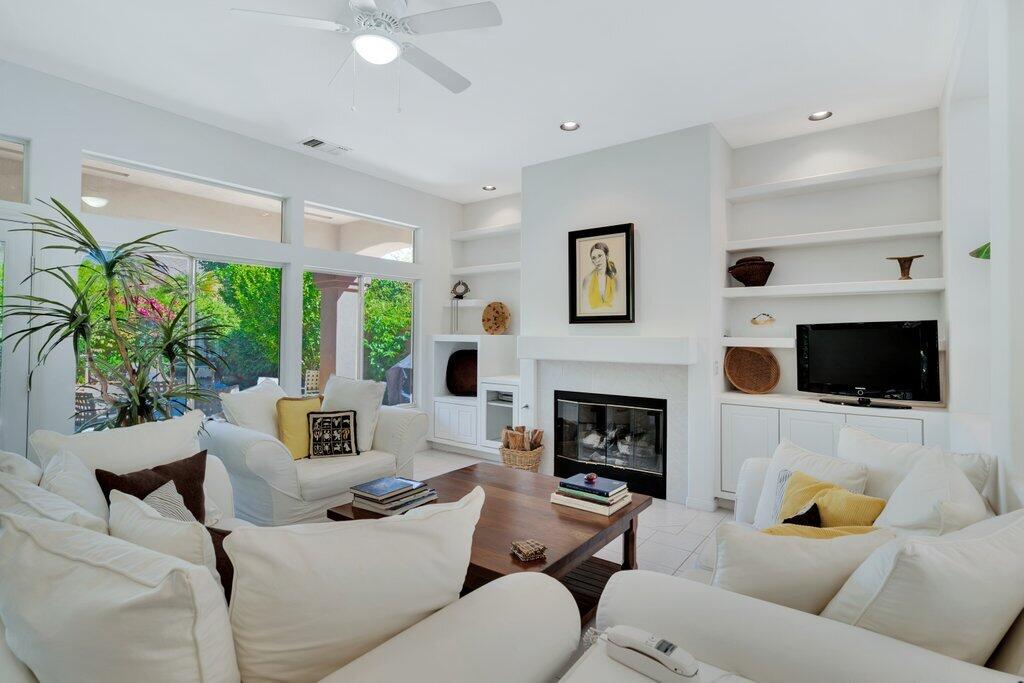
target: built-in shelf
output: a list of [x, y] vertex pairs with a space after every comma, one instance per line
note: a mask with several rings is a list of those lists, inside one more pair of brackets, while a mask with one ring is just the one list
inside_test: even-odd
[[[459, 308], [481, 308], [486, 306], [488, 302], [486, 300], [478, 299], [463, 299], [459, 301]], [[453, 302], [450, 300], [444, 304], [445, 309], [453, 306]]]
[[451, 240], [461, 242], [472, 241], [500, 236], [516, 234], [520, 232], [520, 223], [483, 227], [458, 231], [451, 233]]
[[940, 156], [920, 159], [846, 171], [830, 173], [795, 179], [734, 188], [726, 192], [726, 197], [730, 202], [738, 203], [811, 192], [837, 189], [871, 184], [888, 181], [935, 175], [942, 169], [942, 160]]
[[799, 284], [789, 285], [773, 285], [758, 287], [725, 287], [722, 292], [723, 297], [731, 299], [760, 298], [779, 298], [887, 294], [942, 292], [945, 287], [945, 278], [925, 278], [921, 279], [880, 281]]
[[470, 266], [456, 267], [451, 269], [451, 275], [466, 275], [518, 271], [520, 268], [520, 262], [516, 262], [512, 262]]
[[920, 222], [827, 231], [762, 238], [730, 241], [726, 242], [726, 250], [730, 252], [755, 251], [768, 249], [792, 247], [796, 248], [820, 245], [858, 243], [921, 236], [929, 237], [942, 235], [942, 221], [925, 221]]
[[[944, 416], [947, 407], [943, 404], [897, 401], [892, 402], [912, 405], [913, 410], [893, 410], [877, 407], [848, 406], [824, 403], [819, 400], [822, 396], [810, 393], [796, 394], [779, 393], [749, 394], [733, 390], [720, 392], [718, 399], [720, 403], [758, 406], [787, 409], [809, 410], [824, 412], [867, 415], [877, 417], [889, 417], [930, 419], [934, 416]], [[857, 397], [842, 397], [850, 400]]]
[[513, 402], [501, 401], [488, 401], [486, 405], [502, 408], [506, 408], [511, 410], [514, 406]]
[[519, 359], [649, 364], [662, 365], [690, 365], [698, 362], [698, 341], [693, 337], [655, 337], [616, 335], [600, 336], [573, 336], [546, 337], [518, 336], [518, 355]]
[[520, 379], [518, 375], [496, 375], [494, 376], [480, 377], [480, 383], [514, 385], [518, 386], [520, 382]]
[[478, 396], [472, 396], [439, 395], [437, 395], [439, 396], [435, 396], [435, 400], [447, 403], [475, 406], [478, 404]]
[[773, 337], [723, 337], [723, 346], [728, 347], [748, 347], [771, 348], [795, 348], [795, 338]]

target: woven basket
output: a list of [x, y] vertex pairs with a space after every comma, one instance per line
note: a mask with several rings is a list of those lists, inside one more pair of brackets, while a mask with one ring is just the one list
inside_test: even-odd
[[523, 451], [504, 448], [499, 447], [502, 462], [505, 466], [517, 469], [535, 472], [539, 471], [540, 462], [544, 452], [544, 447], [542, 446], [530, 451]]
[[727, 352], [725, 358], [725, 374], [734, 387], [742, 392], [752, 394], [766, 394], [776, 387], [780, 379], [780, 368], [777, 360], [771, 351], [764, 348], [742, 347], [734, 347]]

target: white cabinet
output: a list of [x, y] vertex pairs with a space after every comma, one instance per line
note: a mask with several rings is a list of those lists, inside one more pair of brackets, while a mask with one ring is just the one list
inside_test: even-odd
[[752, 457], [771, 457], [779, 441], [779, 409], [771, 408], [722, 404], [721, 409], [721, 446], [720, 473], [721, 491], [735, 493], [740, 467], [745, 459]]
[[505, 427], [520, 424], [519, 411], [518, 389], [515, 385], [485, 382], [479, 385], [478, 390], [482, 396], [483, 403], [480, 408], [478, 431], [480, 445], [495, 448], [500, 447], [502, 433]]
[[461, 443], [476, 444], [477, 436], [477, 406], [460, 403], [453, 403], [434, 400], [434, 430], [436, 438]]
[[846, 418], [846, 424], [855, 427], [887, 441], [923, 444], [923, 423], [921, 419], [906, 418], [882, 417], [848, 414]]
[[779, 433], [781, 438], [787, 439], [798, 446], [819, 454], [836, 456], [840, 429], [845, 422], [845, 416], [841, 414], [812, 411], [781, 409], [779, 419]]

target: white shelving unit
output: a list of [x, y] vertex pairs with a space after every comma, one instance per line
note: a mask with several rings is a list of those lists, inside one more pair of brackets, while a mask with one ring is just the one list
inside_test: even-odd
[[746, 347], [769, 348], [795, 348], [795, 339], [783, 337], [723, 337], [723, 347]]
[[451, 239], [457, 242], [463, 242], [474, 241], [494, 237], [517, 234], [520, 232], [521, 227], [520, 223], [483, 227], [459, 231], [452, 234]]
[[733, 188], [726, 193], [726, 199], [733, 203], [746, 202], [810, 192], [823, 191], [918, 177], [937, 175], [942, 167], [942, 158], [938, 156], [839, 172], [823, 174], [801, 178]]
[[451, 275], [455, 276], [479, 274], [519, 271], [521, 266], [520, 261], [512, 262], [488, 264], [469, 266], [453, 267], [451, 270]]
[[727, 241], [726, 252], [756, 251], [772, 249], [808, 247], [820, 245], [843, 244], [870, 242], [920, 236], [940, 236], [943, 229], [942, 221], [924, 221], [920, 222], [835, 230], [752, 239]]
[[891, 294], [926, 293], [942, 292], [945, 288], [945, 278], [923, 278], [921, 279], [881, 281], [826, 283], [818, 283], [787, 285], [768, 285], [760, 287], [723, 287], [722, 295], [727, 299], [779, 298]]

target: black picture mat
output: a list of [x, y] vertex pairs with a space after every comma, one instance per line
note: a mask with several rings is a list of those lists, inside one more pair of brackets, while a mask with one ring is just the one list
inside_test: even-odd
[[[634, 272], [634, 223], [616, 225], [568, 232], [569, 324], [608, 323], [635, 323]], [[578, 280], [576, 246], [577, 240], [620, 235], [625, 235], [625, 298], [626, 310], [625, 314], [578, 316]]]

